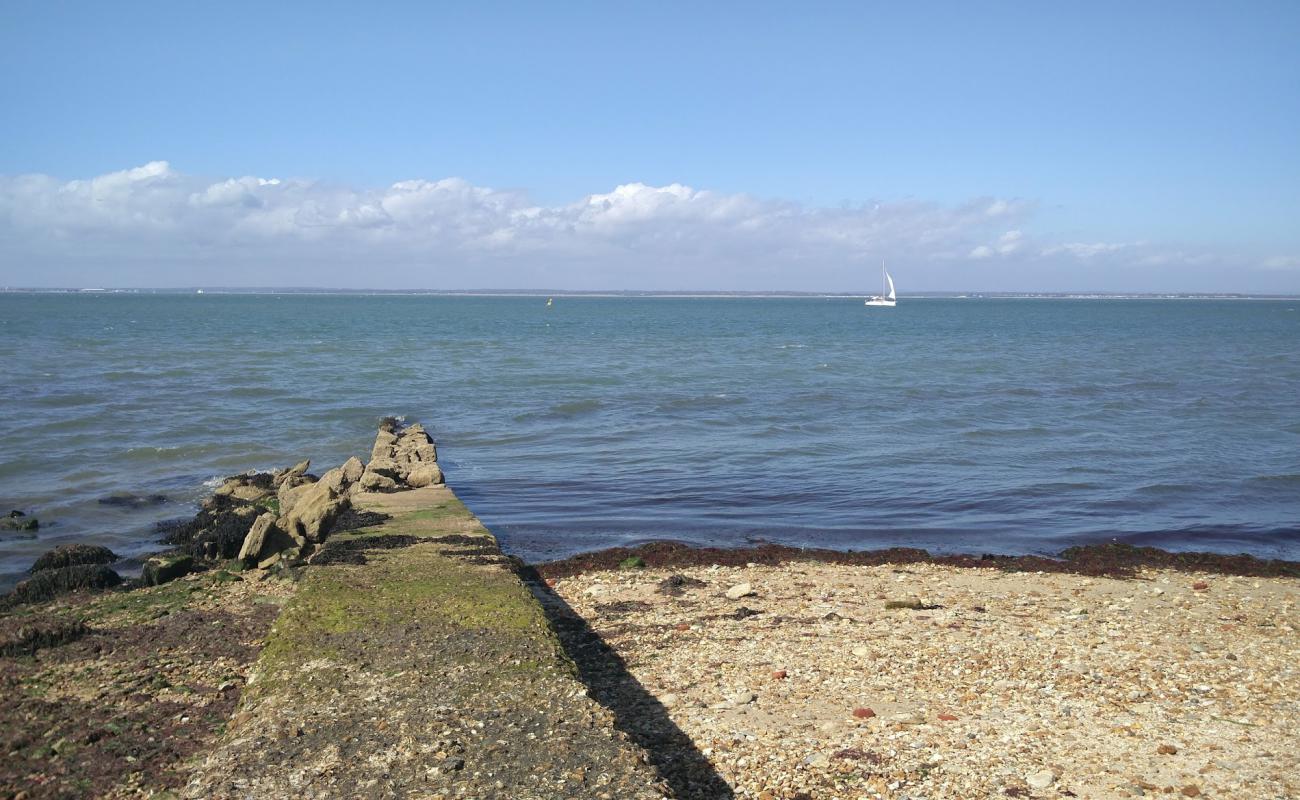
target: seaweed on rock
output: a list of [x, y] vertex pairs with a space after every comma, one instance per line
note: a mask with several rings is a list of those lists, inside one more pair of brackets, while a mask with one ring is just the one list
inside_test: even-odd
[[29, 573], [80, 565], [109, 564], [119, 560], [118, 556], [107, 547], [83, 544], [71, 544], [58, 546], [40, 556], [29, 570]]
[[100, 590], [118, 585], [122, 582], [121, 576], [107, 566], [97, 565], [78, 565], [40, 571], [33, 574], [31, 578], [18, 583], [10, 594], [0, 597], [0, 609], [27, 603], [45, 602], [61, 594], [81, 590]]

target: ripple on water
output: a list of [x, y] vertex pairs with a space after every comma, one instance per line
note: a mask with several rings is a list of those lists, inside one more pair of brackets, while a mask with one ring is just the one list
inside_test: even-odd
[[[179, 297], [0, 296], [7, 380], [0, 390], [0, 503], [39, 511], [59, 537], [121, 537], [151, 545], [147, 519], [125, 516], [107, 531], [94, 493], [159, 491], [191, 504], [206, 477], [287, 465], [304, 457], [327, 466], [366, 449], [377, 418], [396, 411], [431, 424], [450, 480], [484, 521], [525, 557], [649, 537], [738, 544], [750, 537], [851, 547], [896, 544], [983, 550], [1050, 548], [1122, 534], [1205, 547], [1300, 555], [1296, 542], [1300, 371], [1286, 358], [1300, 339], [1300, 314], [1281, 313], [1277, 304], [1224, 302], [911, 300], [888, 318], [865, 316], [859, 303], [834, 300], [565, 299], [562, 317], [542, 317], [535, 298], [215, 296], [198, 306]], [[0, 541], [0, 566], [15, 547]], [[1207, 351], [1232, 355], [1207, 365]]]

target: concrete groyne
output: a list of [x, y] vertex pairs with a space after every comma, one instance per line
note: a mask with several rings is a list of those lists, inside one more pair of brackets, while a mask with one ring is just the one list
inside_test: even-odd
[[[643, 751], [617, 731], [611, 713], [591, 699], [532, 592], [483, 526], [442, 482], [433, 445], [421, 427], [381, 428], [370, 463], [358, 471], [356, 464], [279, 494], [303, 493], [288, 509], [262, 515], [241, 547], [243, 557], [268, 569], [291, 557], [309, 566], [269, 634], [239, 706], [219, 744], [196, 768], [185, 792], [191, 797], [363, 797], [658, 798], [666, 794]], [[330, 533], [328, 524], [347, 510], [361, 526]], [[282, 547], [270, 556], [265, 549], [274, 538]]]

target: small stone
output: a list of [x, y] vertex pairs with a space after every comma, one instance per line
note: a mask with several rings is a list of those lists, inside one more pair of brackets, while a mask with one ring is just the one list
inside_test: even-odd
[[1177, 754], [1178, 750], [1176, 746], [1169, 744], [1160, 744], [1157, 749], [1157, 754], [1168, 755], [1172, 755]]
[[876, 712], [872, 709], [868, 707], [859, 707], [854, 709], [852, 713], [854, 717], [862, 719], [871, 718], [876, 716]]
[[745, 597], [752, 596], [756, 594], [752, 587], [749, 583], [742, 583], [732, 587], [725, 592], [728, 599], [736, 600]]
[[854, 656], [861, 657], [867, 657], [870, 653], [870, 649], [865, 646], [860, 646], [853, 648], [852, 653]]
[[687, 623], [679, 623], [674, 626], [676, 631], [682, 632], [689, 631], [691, 626]]
[[1183, 787], [1180, 792], [1183, 796], [1190, 797], [1196, 797], [1200, 795], [1199, 787], [1193, 784], [1188, 785]]
[[1036, 771], [1025, 776], [1026, 783], [1031, 787], [1037, 789], [1045, 789], [1055, 781], [1056, 777], [1054, 773], [1049, 770]]
[[675, 707], [679, 701], [678, 695], [671, 693], [662, 695], [659, 699], [660, 704], [667, 708]]
[[751, 691], [747, 690], [742, 690], [727, 698], [735, 705], [746, 705], [753, 702], [757, 699], [757, 695]]
[[1206, 590], [1209, 588], [1209, 584], [1204, 581], [1198, 581], [1192, 584], [1192, 588], [1197, 591]]
[[775, 670], [770, 673], [770, 678], [777, 680], [785, 679], [788, 674], [786, 670], [782, 669], [778, 670]]
[[942, 721], [955, 721], [959, 718], [952, 714], [948, 713], [940, 713], [937, 718]]

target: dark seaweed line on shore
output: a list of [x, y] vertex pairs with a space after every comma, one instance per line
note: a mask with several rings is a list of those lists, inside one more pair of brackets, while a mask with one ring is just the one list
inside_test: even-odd
[[640, 559], [645, 567], [660, 568], [719, 565], [742, 566], [750, 563], [771, 566], [794, 562], [810, 562], [858, 566], [925, 563], [965, 568], [993, 568], [1009, 572], [1052, 572], [1097, 577], [1134, 578], [1141, 569], [1166, 569], [1248, 577], [1281, 577], [1300, 578], [1300, 561], [1257, 558], [1248, 554], [1228, 555], [1205, 552], [1173, 552], [1151, 547], [1140, 547], [1118, 542], [1067, 548], [1056, 558], [1030, 555], [1018, 556], [957, 554], [939, 556], [917, 548], [893, 548], [863, 551], [842, 551], [769, 544], [738, 548], [698, 547], [675, 541], [656, 541], [633, 547], [615, 547], [536, 565], [537, 572], [544, 578], [567, 577], [591, 571], [622, 569], [629, 560]]

